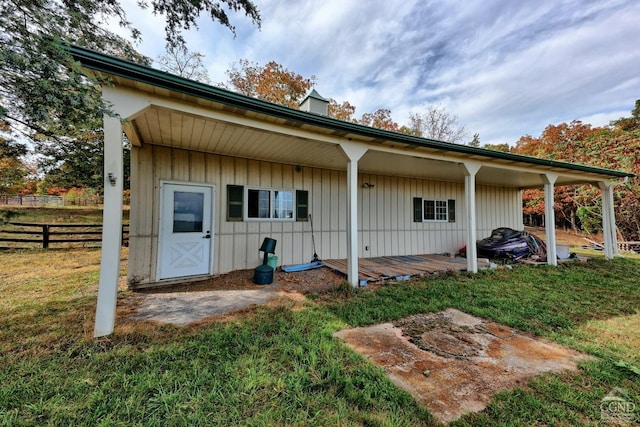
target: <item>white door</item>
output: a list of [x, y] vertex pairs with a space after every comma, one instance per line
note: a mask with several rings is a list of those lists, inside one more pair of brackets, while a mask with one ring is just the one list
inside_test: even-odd
[[173, 184], [165, 183], [160, 185], [162, 196], [159, 238], [158, 275], [159, 279], [164, 279], [209, 274], [212, 270], [213, 226], [212, 203], [214, 190], [212, 186], [185, 184]]

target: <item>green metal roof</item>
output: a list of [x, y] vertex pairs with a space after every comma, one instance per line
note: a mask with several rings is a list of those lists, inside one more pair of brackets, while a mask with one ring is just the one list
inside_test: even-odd
[[300, 123], [375, 139], [380, 139], [401, 144], [472, 155], [542, 166], [565, 169], [619, 178], [636, 176], [631, 173], [583, 165], [479, 148], [397, 133], [306, 112], [271, 103], [208, 85], [181, 77], [142, 65], [78, 46], [70, 46], [68, 49], [75, 60], [88, 69], [128, 79], [242, 109]]
[[311, 98], [316, 99], [322, 101], [329, 102], [329, 100], [328, 100], [323, 97], [313, 88], [312, 90], [305, 98], [302, 102], [304, 102], [306, 99]]

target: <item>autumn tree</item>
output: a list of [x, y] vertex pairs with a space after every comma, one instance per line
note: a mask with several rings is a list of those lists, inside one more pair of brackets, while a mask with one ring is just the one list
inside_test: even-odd
[[583, 141], [594, 131], [590, 124], [585, 124], [578, 120], [575, 120], [569, 123], [562, 123], [558, 125], [549, 125], [545, 128], [540, 137], [536, 138], [528, 135], [521, 137], [514, 148], [514, 152], [541, 158], [545, 158], [569, 161], [576, 161], [574, 155], [577, 151], [578, 145]]
[[189, 79], [209, 84], [211, 81], [208, 72], [203, 62], [205, 55], [199, 52], [190, 52], [186, 46], [168, 46], [166, 53], [158, 57], [156, 61], [160, 69], [167, 72]]
[[[273, 60], [263, 65], [243, 59], [233, 64], [231, 69], [227, 70], [228, 82], [220, 84], [222, 87], [259, 99], [297, 109], [310, 90], [317, 82], [316, 76], [306, 77], [288, 69]], [[347, 101], [340, 103], [330, 97], [328, 107], [328, 116], [342, 121], [358, 123], [377, 128], [398, 132], [400, 128], [392, 119], [390, 109], [379, 109], [372, 113], [365, 113], [359, 121], [355, 117], [356, 107]]]
[[[259, 99], [297, 109], [309, 91], [317, 82], [316, 76], [312, 76], [307, 78], [286, 68], [273, 60], [263, 65], [243, 59], [233, 64], [231, 69], [227, 70], [228, 82], [220, 84], [222, 87]], [[359, 120], [355, 118], [356, 107], [347, 101], [340, 103], [330, 97], [328, 107], [328, 116], [339, 120], [356, 123], [384, 130], [420, 136], [450, 140], [458, 143], [466, 134], [463, 126], [458, 126], [457, 117], [451, 116], [441, 107], [430, 108], [425, 114], [411, 114], [411, 126], [401, 126], [393, 120], [389, 109], [381, 108], [371, 113], [364, 113]]]
[[274, 61], [270, 61], [263, 65], [243, 59], [233, 64], [231, 69], [227, 70], [228, 84], [221, 84], [225, 87], [245, 95], [273, 103], [297, 109], [300, 103], [316, 82], [316, 76], [306, 78], [288, 69]]
[[5, 133], [9, 130], [7, 122], [0, 120], [0, 194], [16, 194], [27, 173], [24, 163], [21, 158], [27, 153], [27, 149], [25, 145], [11, 140], [10, 136]]
[[[590, 125], [577, 120], [568, 123], [563, 123], [556, 125], [548, 125], [539, 137], [525, 136], [519, 139], [512, 151], [516, 153], [537, 157], [572, 162], [580, 162], [593, 163], [593, 159], [580, 158], [581, 148], [591, 134], [595, 131]], [[579, 212], [587, 212], [576, 195], [581, 192], [574, 186], [568, 187], [557, 187], [555, 191], [557, 222], [559, 226], [566, 225], [567, 228], [578, 229], [581, 225]], [[535, 190], [523, 195], [525, 204], [540, 204], [539, 209], [544, 209], [544, 199]], [[533, 195], [531, 199], [526, 198]], [[582, 219], [587, 220], [583, 215]]]
[[328, 116], [347, 122], [353, 122], [356, 109], [356, 107], [351, 104], [347, 101], [339, 103], [334, 99], [330, 99], [328, 107]]
[[391, 111], [388, 109], [383, 109], [381, 108], [372, 113], [364, 113], [361, 118], [359, 122], [361, 124], [376, 128], [394, 132], [399, 132], [400, 128], [398, 124], [391, 118]]
[[[625, 117], [615, 121], [609, 126], [596, 128], [578, 121], [547, 126], [539, 137], [523, 136], [512, 150], [517, 153], [611, 169], [628, 171], [640, 175], [640, 126], [634, 126], [640, 103], [636, 101], [636, 107], [632, 111], [631, 117]], [[601, 231], [602, 219], [602, 205], [600, 189], [592, 185], [555, 187], [555, 211], [558, 224], [580, 229], [592, 233]], [[616, 218], [618, 230], [625, 240], [640, 240], [640, 184], [637, 177], [615, 188]], [[524, 217], [536, 221], [535, 216], [544, 214], [544, 199], [540, 190], [530, 190], [523, 193], [524, 212], [529, 214]]]

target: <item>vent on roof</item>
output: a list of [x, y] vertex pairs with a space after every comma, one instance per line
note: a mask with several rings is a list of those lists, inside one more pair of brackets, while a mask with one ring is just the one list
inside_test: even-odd
[[323, 98], [314, 88], [308, 96], [300, 103], [300, 110], [317, 114], [328, 116], [328, 110], [329, 100]]

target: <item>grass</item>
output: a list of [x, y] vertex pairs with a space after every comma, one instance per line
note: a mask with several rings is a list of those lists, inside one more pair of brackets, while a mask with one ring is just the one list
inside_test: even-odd
[[616, 365], [621, 361], [630, 366], [638, 366], [640, 308], [640, 260], [620, 259], [610, 262], [600, 260], [558, 268], [521, 266], [512, 270], [487, 271], [476, 275], [456, 274], [407, 283], [392, 283], [377, 290], [366, 289], [355, 292], [337, 292], [307, 300], [302, 310], [293, 303], [272, 307], [256, 307], [233, 319], [179, 328], [132, 321], [126, 317], [135, 306], [136, 294], [120, 290], [116, 332], [106, 340], [91, 339], [100, 250], [79, 249], [52, 251], [17, 251], [0, 254], [0, 311], [3, 317], [0, 338], [0, 425], [226, 425], [308, 425], [401, 426], [436, 425], [429, 413], [387, 379], [383, 372], [333, 338], [332, 333], [347, 326], [366, 325], [414, 314], [452, 307], [535, 333], [598, 357], [581, 365], [579, 372], [538, 376], [520, 388], [499, 393], [485, 411], [463, 417], [454, 426], [501, 425], [600, 425], [600, 400], [616, 387], [626, 390], [639, 408], [640, 404], [640, 377], [631, 369]]
[[387, 321], [426, 311], [431, 312], [453, 307], [472, 314], [493, 319], [497, 321], [535, 334], [544, 335], [559, 328], [565, 329], [587, 320], [636, 313], [640, 299], [634, 297], [640, 290], [629, 274], [640, 274], [640, 263], [628, 260], [617, 259], [614, 263], [601, 260], [562, 266], [557, 268], [542, 266], [527, 268], [520, 266], [512, 270], [492, 270], [473, 275], [463, 273], [436, 277], [417, 285], [413, 283], [397, 283], [382, 288], [376, 292], [360, 292], [357, 297], [330, 306], [332, 312], [350, 324], [359, 326]]
[[[60, 223], [102, 223], [102, 207], [96, 207], [69, 206], [65, 207], [34, 207], [12, 206], [0, 206], [0, 225], [3, 220], [14, 222], [41, 223], [57, 224]], [[123, 220], [128, 222], [129, 216], [129, 207], [123, 208]]]

